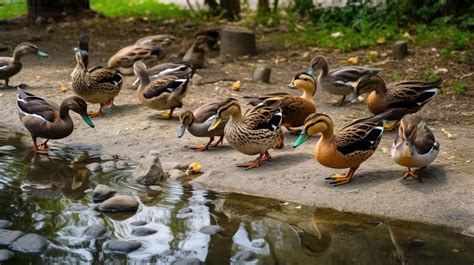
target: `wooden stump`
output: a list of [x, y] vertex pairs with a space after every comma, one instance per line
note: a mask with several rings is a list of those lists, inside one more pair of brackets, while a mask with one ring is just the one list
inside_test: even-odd
[[240, 56], [247, 55], [256, 54], [256, 44], [255, 35], [252, 31], [245, 29], [227, 28], [221, 29], [221, 42], [220, 55], [221, 59], [225, 59], [230, 58], [234, 56]]
[[251, 79], [255, 82], [268, 83], [270, 83], [271, 68], [269, 65], [263, 64], [257, 64], [257, 65], [253, 73], [253, 78]]
[[408, 56], [408, 51], [407, 42], [405, 41], [398, 41], [396, 42], [395, 43], [393, 47], [392, 54], [392, 56], [396, 59], [403, 59]]

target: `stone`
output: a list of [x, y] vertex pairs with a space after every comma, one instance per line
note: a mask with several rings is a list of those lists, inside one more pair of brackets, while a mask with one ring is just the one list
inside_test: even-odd
[[92, 197], [94, 202], [100, 202], [105, 200], [109, 198], [114, 196], [117, 192], [115, 189], [109, 186], [102, 184], [100, 184], [96, 186], [93, 192], [93, 196]]
[[169, 171], [168, 170], [169, 178], [169, 179], [174, 180], [178, 180], [187, 176], [185, 172], [181, 170], [177, 169], [173, 169]]
[[138, 203], [136, 199], [134, 197], [126, 195], [118, 195], [116, 196], [108, 199], [103, 202], [99, 205], [99, 209], [100, 211], [109, 212], [121, 212], [136, 211], [138, 208]]
[[13, 242], [20, 237], [24, 235], [24, 233], [20, 231], [12, 230], [0, 229], [0, 246], [7, 246]]
[[146, 236], [154, 234], [158, 231], [156, 230], [151, 228], [141, 227], [133, 230], [132, 230], [131, 234], [135, 236]]
[[131, 222], [130, 224], [133, 226], [142, 226], [147, 224], [147, 222], [142, 220], [138, 220], [138, 221]]
[[221, 37], [220, 50], [220, 56], [225, 58], [229, 56], [240, 56], [252, 54], [256, 54], [256, 41], [255, 34], [251, 31], [247, 29], [242, 29], [232, 28], [226, 27], [228, 28], [223, 28], [220, 32]]
[[0, 252], [0, 262], [2, 262], [6, 261], [10, 259], [14, 256], [14, 252], [11, 251], [6, 249], [1, 249]]
[[408, 46], [406, 41], [396, 41], [394, 45], [392, 51], [392, 56], [396, 59], [403, 59], [408, 56]]
[[53, 17], [48, 17], [47, 22], [49, 24], [54, 24], [56, 22]]
[[13, 223], [7, 220], [1, 220], [0, 218], [0, 229], [2, 229], [10, 227], [12, 224]]
[[175, 265], [199, 265], [203, 264], [198, 258], [192, 257], [194, 258], [180, 258], [176, 260], [176, 261], [171, 264]]
[[16, 150], [16, 147], [11, 145], [5, 145], [0, 147], [0, 151], [11, 151]]
[[38, 16], [35, 20], [35, 24], [38, 25], [44, 24], [46, 21], [46, 19], [44, 17], [40, 16]]
[[257, 64], [255, 70], [254, 69], [252, 80], [255, 82], [266, 83], [270, 83], [271, 70], [271, 66], [266, 64]]
[[235, 254], [231, 259], [231, 261], [236, 262], [248, 262], [253, 261], [257, 259], [257, 255], [255, 252], [248, 250], [244, 250]]
[[162, 189], [160, 186], [156, 185], [152, 185], [147, 187], [150, 188], [148, 189], [155, 191], [161, 191]]
[[21, 237], [15, 241], [11, 244], [10, 243], [10, 248], [15, 251], [26, 253], [37, 253], [37, 254], [41, 253], [45, 250], [47, 249], [49, 243], [48, 242], [44, 237], [37, 234], [30, 233], [32, 234], [27, 234]]
[[114, 156], [113, 156], [109, 154], [104, 154], [100, 156], [100, 159], [103, 161], [107, 161], [114, 160]]
[[122, 160], [118, 160], [115, 165], [116, 169], [120, 169], [118, 170], [124, 169], [128, 167], [128, 163], [126, 161]]
[[93, 172], [97, 172], [101, 170], [102, 169], [100, 164], [95, 162], [87, 165], [86, 164], [86, 168], [90, 171]]
[[198, 86], [203, 84], [202, 81], [203, 83], [202, 79], [203, 81], [203, 77], [197, 74], [194, 74], [191, 81], [193, 86]]
[[184, 208], [183, 208], [178, 211], [179, 214], [186, 214], [192, 212], [192, 209], [188, 207]]
[[107, 231], [106, 227], [104, 225], [100, 224], [95, 224], [86, 228], [82, 234], [82, 236], [89, 238], [99, 238], [105, 235]]
[[114, 252], [125, 253], [129, 253], [140, 248], [143, 245], [139, 242], [134, 241], [116, 240], [110, 240], [106, 245], [106, 249]]
[[142, 185], [148, 186], [151, 185], [155, 185], [162, 181], [167, 179], [167, 174], [163, 170], [160, 162], [159, 155], [158, 151], [150, 151], [147, 156], [138, 166], [134, 171], [132, 175], [133, 180]]
[[474, 225], [472, 225], [468, 227], [463, 231], [463, 234], [468, 235], [466, 236], [474, 237]]
[[265, 240], [261, 239], [256, 239], [251, 242], [252, 247], [257, 248], [263, 248], [266, 244]]
[[55, 27], [52, 25], [48, 25], [50, 26], [46, 27], [46, 31], [49, 33], [53, 33], [55, 31]]
[[102, 171], [105, 173], [107, 173], [115, 171], [116, 167], [116, 165], [115, 161], [106, 161], [101, 164]]
[[210, 225], [202, 227], [199, 231], [202, 233], [212, 235], [216, 234], [223, 231], [223, 228], [218, 225]]
[[165, 162], [162, 164], [164, 169], [169, 170], [173, 169], [186, 170], [189, 166], [189, 164], [188, 163], [178, 162]]

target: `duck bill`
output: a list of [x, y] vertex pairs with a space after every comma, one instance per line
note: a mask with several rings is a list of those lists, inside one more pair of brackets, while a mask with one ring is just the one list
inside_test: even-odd
[[303, 132], [297, 139], [294, 143], [293, 146], [293, 148], [295, 148], [299, 146], [306, 141], [309, 137], [306, 133]]
[[310, 67], [307, 69], [307, 73], [310, 75], [313, 75], [315, 71], [314, 70], [312, 67]]
[[36, 54], [41, 57], [48, 57], [48, 54], [46, 52], [39, 50], [38, 50]]
[[296, 89], [296, 87], [291, 83], [286, 86], [291, 89]]
[[222, 118], [218, 117], [216, 117], [213, 123], [208, 129], [208, 131], [214, 130], [222, 121]]
[[95, 127], [91, 119], [87, 114], [83, 114], [82, 117], [83, 119], [87, 124], [88, 125], [92, 128], [94, 128]]
[[185, 126], [181, 124], [178, 129], [178, 138], [180, 138], [184, 135], [186, 130], [186, 126]]

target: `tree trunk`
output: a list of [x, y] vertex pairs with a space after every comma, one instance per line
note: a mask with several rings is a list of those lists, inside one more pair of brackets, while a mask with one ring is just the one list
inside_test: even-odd
[[257, 14], [260, 15], [264, 15], [269, 13], [270, 9], [269, 4], [269, 0], [258, 0], [257, 9]]
[[222, 7], [227, 14], [227, 15], [233, 19], [237, 19], [239, 17], [241, 9], [240, 4], [240, 0], [221, 0], [220, 2]]
[[56, 18], [70, 15], [77, 16], [81, 16], [85, 10], [91, 11], [90, 10], [89, 0], [27, 0], [28, 12], [28, 16], [30, 19], [34, 19], [39, 16], [48, 17], [54, 17]]
[[218, 15], [220, 13], [220, 9], [219, 4], [215, 1], [217, 0], [205, 0], [204, 3], [209, 6], [210, 11], [212, 15]]

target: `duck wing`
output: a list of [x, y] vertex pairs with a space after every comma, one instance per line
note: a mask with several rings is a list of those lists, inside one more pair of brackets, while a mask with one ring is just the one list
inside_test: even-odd
[[396, 83], [390, 84], [387, 92], [388, 106], [392, 108], [411, 108], [420, 107], [424, 105], [432, 99], [438, 92], [441, 86], [441, 80], [437, 80], [432, 82], [419, 81], [413, 80], [408, 81], [404, 81]]
[[246, 125], [248, 129], [255, 130], [267, 129], [273, 131], [277, 130], [280, 126], [282, 119], [282, 112], [280, 108], [276, 108], [261, 106], [257, 106], [246, 113], [243, 118]]
[[147, 99], [155, 98], [165, 93], [170, 93], [177, 92], [181, 94], [185, 93], [188, 81], [188, 79], [178, 79], [176, 76], [167, 75], [157, 79], [153, 80], [151, 83], [146, 86], [143, 92], [143, 96]]
[[22, 116], [33, 116], [40, 119], [50, 122], [54, 122], [58, 115], [59, 111], [59, 107], [55, 104], [53, 105], [48, 101], [39, 97], [35, 96], [32, 94], [19, 87], [17, 89], [17, 106], [21, 117]]
[[105, 68], [100, 66], [96, 66], [88, 70], [90, 77], [94, 80], [99, 83], [108, 83], [118, 87], [122, 87], [121, 86], [123, 82], [123, 77], [117, 70], [109, 68]]

